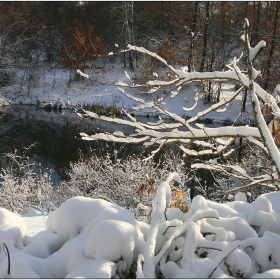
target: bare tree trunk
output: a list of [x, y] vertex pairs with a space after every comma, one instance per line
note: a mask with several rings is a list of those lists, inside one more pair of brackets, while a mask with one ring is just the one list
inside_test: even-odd
[[267, 64], [266, 79], [264, 85], [264, 90], [266, 90], [268, 86], [269, 80], [270, 69], [271, 65], [272, 57], [274, 53], [274, 51], [276, 44], [277, 28], [278, 22], [278, 18], [279, 4], [280, 6], [279, 2], [277, 2], [276, 7], [274, 20], [273, 35], [271, 42], [271, 47], [269, 56]]
[[206, 62], [207, 49], [208, 37], [209, 18], [210, 3], [211, 2], [207, 2], [205, 3], [206, 7], [205, 21], [204, 38], [204, 42], [203, 46], [202, 59], [200, 67], [200, 72], [202, 72], [204, 70]]
[[267, 3], [266, 8], [266, 18], [268, 18], [270, 14], [271, 6], [271, 2], [269, 1], [265, 2]]
[[194, 67], [193, 55], [194, 49], [194, 43], [197, 20], [198, 4], [197, 0], [194, 4], [195, 4], [194, 12], [193, 17], [192, 29], [191, 38], [191, 44], [190, 49], [188, 62], [188, 66], [189, 72], [191, 72], [195, 70]]
[[134, 69], [134, 65], [133, 60], [132, 51], [129, 51], [129, 65], [130, 71], [132, 71], [133, 73]]
[[[256, 2], [254, 2], [254, 23], [254, 27], [251, 34], [250, 43], [251, 44], [253, 43], [253, 39], [257, 38], [258, 36], [258, 28], [260, 16], [261, 2], [262, 1], [259, 1], [257, 6], [257, 14], [256, 12]], [[257, 15], [255, 16], [256, 13]]]
[[[130, 29], [130, 43], [133, 45], [135, 45], [134, 34], [134, 28], [133, 24], [134, 20], [134, 2], [131, 2], [130, 13], [129, 23]], [[132, 51], [130, 51], [129, 54], [129, 67], [131, 71], [134, 71], [134, 60]]]

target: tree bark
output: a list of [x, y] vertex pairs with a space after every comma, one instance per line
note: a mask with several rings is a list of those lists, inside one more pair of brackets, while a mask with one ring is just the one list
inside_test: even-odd
[[189, 53], [188, 66], [189, 72], [191, 72], [195, 70], [194, 67], [193, 55], [194, 49], [194, 43], [197, 20], [198, 4], [197, 0], [194, 4], [195, 5], [194, 9], [193, 20], [192, 26], [191, 39], [190, 51]]
[[202, 59], [200, 67], [200, 72], [201, 72], [205, 69], [206, 61], [207, 50], [208, 36], [209, 18], [210, 2], [206, 2], [205, 5], [206, 5], [205, 22], [204, 37], [203, 50], [202, 55]]
[[279, 2], [277, 2], [276, 7], [274, 21], [273, 32], [273, 36], [271, 42], [271, 46], [270, 53], [268, 59], [267, 65], [266, 78], [264, 85], [264, 90], [266, 90], [268, 86], [271, 63], [275, 48], [276, 44], [277, 29], [278, 21], [278, 16], [279, 6], [280, 6]]

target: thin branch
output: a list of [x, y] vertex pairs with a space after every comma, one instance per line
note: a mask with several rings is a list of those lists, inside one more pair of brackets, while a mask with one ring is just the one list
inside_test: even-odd
[[7, 254], [8, 260], [8, 266], [7, 273], [9, 276], [11, 272], [11, 268], [10, 255], [9, 250], [7, 246], [3, 240], [3, 250], [5, 247], [6, 251], [6, 253], [4, 249], [5, 254]]
[[223, 261], [234, 251], [241, 245], [239, 243], [238, 246], [230, 251], [219, 263], [210, 274], [208, 277], [209, 278], [211, 278], [212, 275]]

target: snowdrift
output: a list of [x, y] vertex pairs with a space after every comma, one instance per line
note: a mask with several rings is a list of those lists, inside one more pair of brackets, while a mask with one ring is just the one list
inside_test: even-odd
[[46, 219], [45, 229], [34, 232], [40, 213], [34, 212], [20, 216], [0, 207], [0, 238], [8, 248], [8, 252], [1, 244], [0, 259], [0, 278], [23, 278], [131, 278], [136, 276], [140, 278], [221, 278], [229, 277], [244, 278], [280, 278], [280, 217], [276, 203], [280, 193], [259, 196], [254, 203], [248, 204], [240, 193], [236, 195], [236, 201], [222, 204], [207, 200], [201, 196], [196, 196], [193, 200], [189, 211], [184, 214], [178, 209], [171, 207], [170, 180], [179, 180], [177, 173], [171, 173], [165, 182], [160, 185], [153, 201], [153, 212], [150, 224], [139, 221], [126, 209], [101, 199], [84, 198], [80, 196], [69, 199], [48, 216], [41, 215], [42, 219]]

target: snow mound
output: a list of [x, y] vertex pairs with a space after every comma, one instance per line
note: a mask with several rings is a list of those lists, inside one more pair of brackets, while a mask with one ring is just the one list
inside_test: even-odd
[[130, 224], [126, 222], [113, 220], [108, 220], [100, 223], [93, 228], [90, 233], [89, 236], [84, 245], [84, 250], [85, 254], [88, 258], [99, 259], [106, 259], [112, 261], [117, 261], [122, 260], [127, 263], [127, 267], [130, 267], [133, 257], [133, 253], [137, 236], [135, 228]]
[[247, 199], [245, 193], [241, 192], [239, 192], [235, 194], [235, 201], [238, 201], [247, 202]]
[[166, 212], [167, 220], [170, 221], [176, 219], [183, 221], [185, 220], [183, 212], [180, 209], [176, 208], [169, 208]]
[[49, 216], [46, 222], [46, 228], [57, 234], [64, 243], [74, 238], [82, 232], [87, 226], [89, 231], [95, 226], [106, 220], [113, 220], [122, 221], [131, 224], [135, 229], [137, 233], [137, 242], [136, 246], [138, 251], [141, 251], [141, 246], [144, 241], [144, 237], [138, 224], [131, 212], [124, 208], [101, 199], [86, 198], [78, 196], [70, 199], [65, 202], [53, 212]]
[[24, 241], [25, 249], [24, 247], [25, 252], [31, 255], [36, 256], [41, 258], [45, 258], [57, 251], [62, 247], [63, 243], [59, 237], [51, 231], [49, 230], [44, 230], [46, 231], [42, 231], [31, 237], [27, 236], [26, 237]]
[[116, 272], [116, 264], [113, 262], [108, 261], [103, 259], [99, 259], [97, 260], [89, 260], [80, 266], [75, 270], [67, 274], [65, 278], [94, 278], [101, 279], [108, 278], [110, 279]]
[[0, 224], [1, 226], [5, 226], [6, 230], [8, 228], [12, 228], [16, 227], [19, 229], [21, 237], [23, 238], [25, 236], [27, 228], [26, 230], [26, 228], [25, 221], [18, 215], [3, 208], [0, 208]]
[[53, 231], [55, 233], [65, 242], [75, 237], [84, 230], [87, 225], [94, 219], [95, 219], [102, 210], [107, 207], [112, 205], [111, 203], [101, 199], [95, 199], [84, 197], [79, 196], [70, 199], [63, 203], [60, 207], [50, 214], [46, 222], [46, 228]]
[[[17, 248], [21, 249], [23, 246], [23, 241], [27, 231], [25, 221], [18, 215], [7, 210], [3, 208], [0, 208], [0, 241], [4, 241], [9, 248]], [[2, 248], [2, 243], [1, 246]]]
[[272, 269], [270, 270], [269, 270], [263, 273], [258, 273], [254, 274], [251, 278], [257, 279], [255, 278], [265, 279], [263, 278], [272, 279], [272, 278], [279, 279], [280, 277], [280, 270], [278, 269]]

